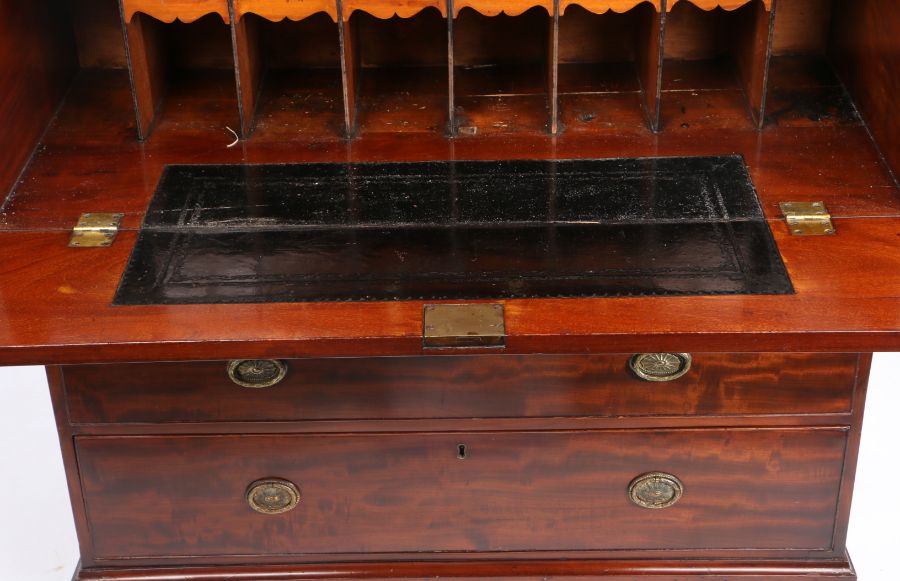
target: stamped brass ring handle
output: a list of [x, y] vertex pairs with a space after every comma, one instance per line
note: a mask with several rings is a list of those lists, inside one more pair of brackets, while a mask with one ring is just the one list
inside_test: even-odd
[[647, 381], [659, 382], [672, 381], [686, 374], [691, 366], [692, 358], [689, 353], [643, 353], [633, 355], [629, 362], [630, 369], [640, 378]]
[[248, 487], [246, 495], [249, 506], [256, 512], [268, 515], [285, 513], [295, 508], [300, 500], [300, 492], [296, 485], [287, 480], [270, 478], [255, 481]]
[[673, 505], [681, 498], [684, 488], [680, 480], [672, 474], [657, 472], [652, 472], [638, 476], [629, 484], [628, 491], [630, 500], [639, 507], [651, 509], [662, 509]]
[[287, 366], [283, 361], [275, 360], [233, 360], [228, 363], [227, 371], [229, 379], [239, 386], [251, 388], [264, 388], [274, 386], [284, 379], [287, 372]]

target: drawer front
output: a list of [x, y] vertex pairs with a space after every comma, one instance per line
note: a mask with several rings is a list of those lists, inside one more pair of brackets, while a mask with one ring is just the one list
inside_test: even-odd
[[288, 360], [285, 378], [275, 386], [262, 389], [242, 388], [228, 379], [226, 362], [208, 362], [73, 366], [64, 369], [70, 419], [75, 423], [396, 419], [556, 417], [596, 417], [637, 415], [713, 415], [819, 413], [849, 413], [858, 356], [852, 354], [751, 353], [747, 354], [695, 354], [688, 373], [672, 381], [663, 383], [643, 381], [628, 369], [629, 355], [502, 355]]
[[[303, 555], [449, 551], [517, 551], [627, 549], [817, 549], [830, 548], [847, 432], [838, 428], [818, 429], [650, 430], [572, 432], [416, 434], [135, 437], [78, 437], [76, 443], [90, 528], [98, 558], [253, 555]], [[660, 509], [640, 508], [629, 499], [628, 486], [637, 476], [651, 472], [669, 473], [682, 482], [683, 495], [674, 505]], [[269, 478], [285, 479], [296, 486], [300, 501], [292, 511], [263, 515], [251, 509], [245, 494], [252, 482]]]

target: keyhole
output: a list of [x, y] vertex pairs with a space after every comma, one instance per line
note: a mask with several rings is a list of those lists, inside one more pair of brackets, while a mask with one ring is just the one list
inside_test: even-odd
[[466, 459], [467, 455], [467, 451], [466, 446], [465, 444], [459, 444], [457, 450], [457, 457], [460, 459]]

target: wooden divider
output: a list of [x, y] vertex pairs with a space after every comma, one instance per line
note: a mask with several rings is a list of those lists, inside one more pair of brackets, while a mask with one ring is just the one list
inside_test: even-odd
[[576, 5], [595, 14], [634, 12], [637, 23], [637, 36], [634, 54], [646, 124], [651, 131], [661, 130], [663, 74], [667, 16], [678, 3], [690, 3], [703, 10], [752, 11], [752, 17], [744, 18], [734, 36], [734, 60], [754, 124], [761, 128], [765, 118], [767, 78], [775, 16], [774, 0], [403, 0], [395, 1], [347, 0], [125, 0], [119, 0], [128, 51], [128, 62], [132, 80], [139, 139], [146, 139], [150, 134], [166, 90], [165, 49], [160, 28], [177, 20], [188, 23], [211, 14], [218, 14], [231, 30], [241, 135], [246, 138], [253, 132], [266, 64], [260, 45], [260, 19], [276, 22], [286, 19], [300, 21], [319, 13], [326, 13], [335, 24], [340, 54], [344, 131], [349, 138], [355, 136], [359, 128], [361, 51], [357, 20], [350, 17], [359, 10], [379, 19], [399, 18], [408, 19], [427, 9], [436, 9], [447, 20], [448, 84], [447, 105], [448, 133], [455, 136], [457, 127], [456, 110], [459, 84], [454, 66], [458, 65], [455, 24], [462, 10], [469, 8], [485, 16], [518, 16], [537, 6], [546, 10], [549, 17], [546, 56], [547, 127], [552, 135], [564, 129], [560, 122], [560, 42], [560, 18], [568, 8]]
[[294, 0], [287, 2], [280, 0], [229, 0], [232, 23], [232, 34], [241, 122], [241, 137], [249, 137], [254, 128], [256, 111], [266, 64], [263, 60], [260, 47], [259, 22], [247, 16], [254, 15], [273, 22], [285, 20], [300, 21], [319, 13], [326, 13], [336, 24], [338, 19], [338, 7], [335, 0]]
[[[366, 0], [340, 0], [341, 37], [345, 86], [345, 108], [347, 135], [354, 136], [362, 132], [411, 131], [452, 132], [453, 120], [452, 76], [445, 77], [441, 70], [452, 62], [450, 6], [448, 0], [406, 0], [399, 2], [373, 2]], [[397, 34], [424, 44], [410, 47], [394, 47], [388, 52], [382, 46], [390, 43]]]
[[156, 119], [157, 112], [166, 93], [166, 57], [159, 27], [161, 23], [171, 23], [177, 20], [190, 23], [210, 14], [218, 14], [227, 25], [231, 22], [227, 0], [120, 0], [120, 7], [127, 50], [126, 54], [131, 78], [137, 121], [138, 138], [143, 140], [149, 137]]
[[[643, 112], [645, 125], [652, 131], [658, 131], [660, 122], [660, 98], [663, 48], [662, 40], [665, 28], [666, 12], [663, 0], [559, 0], [559, 14], [563, 15], [576, 7], [597, 15], [612, 13], [619, 15], [629, 13], [634, 16], [634, 20], [628, 24], [635, 27], [634, 49], [636, 74], [635, 82], [640, 92], [640, 107]], [[616, 112], [615, 107], [622, 107], [629, 98], [624, 90], [617, 101], [599, 93], [594, 97], [595, 103], [585, 102], [589, 98], [590, 88], [580, 97], [579, 105], [584, 106], [591, 104], [601, 107], [607, 105], [615, 108], [607, 113], [613, 116]], [[588, 86], [605, 86], [607, 82], [603, 79], [593, 79]], [[621, 123], [606, 123], [618, 128]], [[569, 111], [566, 116], [571, 120], [572, 115]], [[616, 90], [607, 89], [611, 94]], [[567, 93], [572, 89], [566, 88]], [[596, 34], [603, 34], [602, 30]]]
[[[455, 0], [446, 0], [447, 4], [448, 38], [448, 118], [447, 135], [450, 137], [455, 137], [457, 132], [455, 90], [455, 38], [454, 25], [455, 5]], [[456, 197], [454, 192], [454, 210], [456, 207]]]
[[[502, 82], [485, 82], [486, 76], [482, 75], [481, 90], [491, 85], [497, 92], [466, 93], [466, 87], [472, 89], [474, 83], [466, 83], [464, 79], [456, 79], [455, 86], [457, 91], [453, 98], [458, 110], [466, 103], [476, 110], [470, 119], [468, 107], [463, 112], [472, 123], [459, 127], [461, 120], [453, 125], [453, 134], [469, 135], [475, 133], [496, 131], [496, 127], [504, 128], [516, 125], [513, 120], [520, 121], [526, 119], [521, 126], [515, 126], [512, 131], [529, 131], [540, 130], [555, 133], [558, 128], [557, 81], [558, 17], [557, 0], [453, 0], [450, 11], [457, 23], [453, 33], [454, 53], [453, 62], [456, 72], [469, 70], [460, 55], [468, 52], [471, 57], [473, 44], [470, 39], [467, 46], [468, 50], [462, 50], [459, 40], [467, 36], [461, 27], [464, 24], [474, 25], [474, 31], [479, 28], [473, 15], [477, 13], [482, 18], [506, 17], [504, 23], [515, 28], [511, 21], [524, 18], [534, 24], [535, 15], [528, 17], [526, 13], [535, 8], [543, 9], [547, 16], [546, 31], [529, 30], [539, 36], [511, 36], [507, 41], [534, 47], [546, 42], [541, 51], [546, 68], [546, 74], [541, 82], [543, 96], [540, 107], [543, 113], [538, 125], [537, 95], [530, 93], [535, 87], [533, 75], [508, 83], [513, 86], [523, 83], [528, 86], [527, 94], [511, 95]], [[503, 40], [485, 38], [485, 46], [502, 52], [506, 47]], [[516, 105], [527, 108], [518, 115], [514, 112]], [[507, 107], [509, 101], [516, 102], [513, 106]]]
[[724, 14], [738, 14], [738, 10], [750, 15], [741, 15], [729, 39], [731, 43], [734, 63], [752, 123], [756, 128], [761, 129], [765, 121], [765, 110], [767, 94], [767, 81], [776, 14], [775, 0], [667, 0], [666, 11], [671, 15], [673, 9], [683, 4], [691, 4], [697, 8], [708, 12], [716, 10], [724, 11]]
[[[249, 137], [253, 130], [255, 113], [262, 83], [264, 65], [259, 45], [259, 31], [258, 22], [246, 17], [250, 12], [247, 2], [240, 2], [236, 0], [230, 3], [232, 25], [231, 29], [236, 73], [236, 78], [241, 124], [241, 136], [245, 138]], [[273, 18], [278, 18], [276, 13]]]
[[548, 76], [547, 87], [548, 97], [550, 104], [550, 109], [549, 113], [550, 117], [549, 126], [551, 135], [557, 135], [560, 129], [559, 116], [559, 32], [560, 0], [554, 0], [552, 8], [550, 12], [550, 25], [548, 55]]
[[637, 54], [642, 93], [642, 98], [648, 125], [651, 131], [657, 132], [660, 128], [661, 110], [661, 88], [663, 60], [663, 41], [665, 32], [666, 12], [661, 4], [657, 2], [647, 9], [643, 9], [642, 21], [637, 42]]
[[752, 4], [753, 15], [752, 20], [745, 22], [741, 29], [737, 39], [736, 61], [738, 70], [748, 101], [755, 125], [760, 129], [764, 126], [768, 84], [768, 75], [776, 12], [771, 0], [755, 0]]
[[352, 138], [356, 132], [358, 108], [357, 102], [358, 90], [357, 80], [360, 61], [360, 56], [358, 50], [358, 37], [355, 25], [356, 21], [350, 19], [351, 12], [344, 13], [342, 2], [338, 0], [338, 19], [341, 59], [345, 130], [347, 138]]

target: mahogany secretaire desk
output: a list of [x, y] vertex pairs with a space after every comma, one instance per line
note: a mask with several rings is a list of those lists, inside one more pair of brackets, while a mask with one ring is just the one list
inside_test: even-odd
[[871, 351], [900, 349], [900, 157], [900, 6], [888, 0], [0, 0], [0, 364], [46, 364], [81, 547], [79, 580], [554, 579], [762, 580], [855, 578], [845, 544]]

